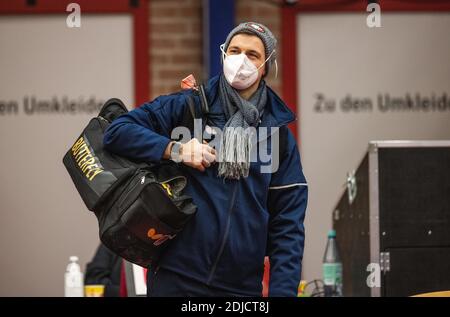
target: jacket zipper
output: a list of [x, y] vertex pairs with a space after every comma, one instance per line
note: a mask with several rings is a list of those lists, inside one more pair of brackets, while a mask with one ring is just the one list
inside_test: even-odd
[[236, 196], [237, 188], [238, 183], [236, 182], [234, 186], [230, 204], [228, 212], [228, 216], [225, 231], [222, 242], [220, 246], [220, 248], [213, 265], [211, 269], [210, 274], [207, 281], [207, 285], [209, 285], [211, 281], [217, 267], [220, 258], [224, 250], [227, 239], [229, 233], [231, 222], [231, 216], [233, 209]]

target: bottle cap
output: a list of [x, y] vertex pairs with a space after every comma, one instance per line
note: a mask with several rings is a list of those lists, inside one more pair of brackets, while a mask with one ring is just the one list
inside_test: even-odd
[[80, 259], [76, 256], [70, 256], [69, 260], [72, 262], [76, 262]]
[[329, 230], [328, 234], [328, 238], [335, 238], [336, 236], [336, 232], [333, 228], [332, 230]]

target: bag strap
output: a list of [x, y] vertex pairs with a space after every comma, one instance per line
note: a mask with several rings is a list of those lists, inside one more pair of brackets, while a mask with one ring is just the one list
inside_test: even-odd
[[[206, 125], [207, 116], [209, 112], [209, 105], [207, 99], [206, 92], [205, 94], [204, 84], [200, 85], [198, 90], [191, 94], [186, 95], [187, 107], [186, 107], [182, 122], [182, 126], [187, 127], [190, 131], [194, 131], [194, 119], [202, 119], [202, 132]], [[196, 107], [195, 98], [196, 96], [198, 96], [200, 100], [201, 108], [199, 112]]]
[[198, 93], [199, 93], [202, 111], [202, 115], [207, 116], [207, 115], [209, 112], [209, 105], [207, 99], [206, 92], [205, 94], [205, 89], [203, 84], [202, 83], [199, 87]]
[[102, 107], [98, 115], [100, 117], [101, 117], [106, 120], [110, 123], [118, 117], [123, 114], [128, 112], [128, 110], [124, 104], [120, 99], [116, 98], [112, 98], [108, 100], [107, 100]]

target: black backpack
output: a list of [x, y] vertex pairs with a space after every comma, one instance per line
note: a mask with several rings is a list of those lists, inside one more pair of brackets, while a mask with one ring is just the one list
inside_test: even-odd
[[[72, 146], [64, 156], [63, 162], [81, 197], [88, 209], [94, 212], [98, 220], [100, 240], [113, 252], [129, 261], [145, 267], [157, 260], [167, 245], [169, 240], [175, 238], [189, 220], [196, 212], [197, 208], [190, 197], [182, 193], [187, 181], [180, 168], [174, 162], [164, 160], [157, 164], [141, 163], [135, 162], [106, 151], [103, 147], [103, 140], [104, 132], [114, 119], [128, 111], [122, 102], [118, 99], [110, 99], [103, 106], [98, 116], [92, 119]], [[197, 117], [196, 113], [191, 112], [191, 107], [186, 108], [190, 110], [185, 119], [192, 122], [192, 116]]]

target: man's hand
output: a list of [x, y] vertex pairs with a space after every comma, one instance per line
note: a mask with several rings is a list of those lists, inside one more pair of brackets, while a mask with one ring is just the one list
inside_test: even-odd
[[[195, 137], [188, 142], [181, 145], [180, 154], [182, 162], [186, 165], [199, 170], [203, 171], [213, 163], [216, 159], [216, 151], [205, 142], [202, 145]], [[164, 153], [163, 157], [167, 159], [170, 158], [170, 153], [173, 143], [172, 141], [167, 147]]]

